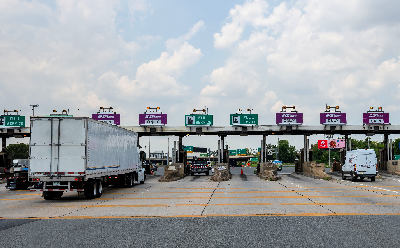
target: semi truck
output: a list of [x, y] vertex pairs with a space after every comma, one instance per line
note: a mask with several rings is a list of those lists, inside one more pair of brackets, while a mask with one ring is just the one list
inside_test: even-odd
[[194, 160], [190, 170], [191, 176], [194, 176], [194, 173], [206, 173], [204, 174], [209, 175], [209, 170], [212, 168], [207, 165], [207, 162], [199, 159], [195, 160]]
[[49, 116], [31, 117], [30, 127], [31, 133], [29, 148], [30, 167], [29, 172], [30, 178], [43, 182], [43, 189], [31, 189], [31, 191], [43, 191], [44, 200], [49, 200], [61, 197], [64, 192], [76, 191], [90, 200], [101, 196], [103, 187], [114, 185], [129, 187], [133, 187], [135, 182], [144, 183], [145, 179], [145, 174], [141, 163], [138, 145], [138, 134], [111, 124], [104, 123], [87, 117], [80, 117], [51, 115]]
[[372, 149], [356, 149], [358, 150], [347, 151], [346, 155], [345, 162], [342, 167], [342, 179], [345, 180], [347, 176], [351, 177], [351, 181], [355, 181], [359, 177], [360, 179], [369, 178], [374, 182], [378, 172], [377, 163], [376, 152]]

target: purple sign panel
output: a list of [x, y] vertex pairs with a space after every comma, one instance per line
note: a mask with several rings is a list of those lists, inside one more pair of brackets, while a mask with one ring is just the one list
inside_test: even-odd
[[139, 125], [151, 126], [154, 125], [156, 126], [165, 125], [167, 124], [167, 114], [151, 113], [147, 113], [143, 114], [139, 114]]
[[378, 113], [371, 112], [367, 113], [363, 113], [363, 124], [389, 124], [389, 113]]
[[284, 112], [282, 113], [276, 113], [276, 124], [279, 125], [302, 125], [303, 123], [303, 113], [293, 113], [289, 112], [289, 113]]
[[92, 119], [99, 120], [97, 121], [102, 121], [106, 122], [110, 124], [120, 125], [120, 114], [112, 114], [104, 113], [101, 113], [97, 114], [92, 114]]
[[325, 113], [320, 113], [320, 124], [327, 125], [343, 125], [347, 124], [346, 117], [346, 113], [327, 112]]

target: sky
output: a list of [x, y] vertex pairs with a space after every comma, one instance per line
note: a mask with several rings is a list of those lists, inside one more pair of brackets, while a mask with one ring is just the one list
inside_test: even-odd
[[[223, 1], [134, 0], [36, 1], [1, 0], [0, 5], [0, 108], [20, 111], [21, 115], [32, 116], [31, 104], [39, 104], [34, 115], [46, 115], [55, 110], [68, 109], [73, 116], [90, 116], [98, 111], [100, 106], [111, 107], [121, 115], [121, 126], [138, 126], [138, 115], [150, 107], [161, 107], [161, 112], [168, 114], [168, 126], [184, 126], [184, 115], [192, 113], [192, 109], [208, 108], [210, 114], [214, 114], [214, 126], [230, 126], [229, 115], [240, 109], [253, 108], [252, 113], [259, 114], [259, 125], [275, 125], [275, 115], [284, 105], [293, 106], [304, 115], [304, 125], [319, 125], [319, 113], [324, 112], [326, 104], [339, 107], [341, 111], [347, 113], [347, 124], [362, 125], [362, 114], [372, 107], [381, 107], [390, 114], [391, 124], [400, 124], [400, 2], [392, 0], [356, 0], [318, 1], [314, 0], [268, 1], [262, 0]], [[261, 136], [236, 137], [230, 136], [225, 139], [231, 149], [260, 147]], [[183, 138], [183, 144], [217, 149], [218, 137], [195, 136]], [[303, 143], [303, 136], [268, 136], [267, 143], [276, 143], [278, 138], [288, 140], [299, 149]], [[167, 150], [167, 137], [151, 137], [151, 151]], [[316, 135], [310, 137], [311, 144], [325, 137]], [[140, 144], [148, 145], [148, 137], [140, 139]], [[374, 135], [373, 140], [382, 140], [381, 135]], [[356, 135], [351, 138], [364, 139], [364, 135]], [[170, 137], [170, 149], [173, 143], [176, 137]], [[10, 139], [10, 143], [22, 141]], [[389, 138], [399, 138], [398, 134]]]

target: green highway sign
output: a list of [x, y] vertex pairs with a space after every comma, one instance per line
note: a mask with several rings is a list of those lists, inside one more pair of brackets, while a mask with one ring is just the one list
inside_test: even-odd
[[213, 115], [194, 114], [190, 114], [192, 115], [185, 115], [185, 126], [212, 126], [213, 124]]
[[0, 116], [0, 128], [15, 127], [25, 127], [25, 116], [9, 115], [2, 115], [4, 116]]
[[230, 125], [258, 125], [258, 114], [230, 114]]
[[236, 156], [237, 152], [236, 154], [236, 150], [229, 150], [229, 156]]
[[246, 149], [237, 149], [237, 155], [242, 155], [246, 156]]
[[250, 158], [250, 161], [258, 161], [258, 160], [257, 156], [256, 158]]
[[184, 152], [185, 151], [188, 153], [193, 153], [193, 146], [185, 146], [184, 148]]
[[203, 154], [204, 153], [200, 154], [200, 157], [208, 157], [208, 154], [207, 153]]

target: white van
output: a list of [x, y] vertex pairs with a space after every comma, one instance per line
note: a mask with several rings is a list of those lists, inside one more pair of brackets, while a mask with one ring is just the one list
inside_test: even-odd
[[371, 181], [375, 181], [375, 177], [378, 173], [377, 168], [377, 160], [375, 151], [372, 149], [356, 149], [358, 150], [348, 151], [347, 150], [345, 162], [342, 167], [342, 179], [345, 180], [347, 176], [350, 176], [352, 181], [356, 180], [359, 176], [362, 180], [366, 177], [371, 179]]

